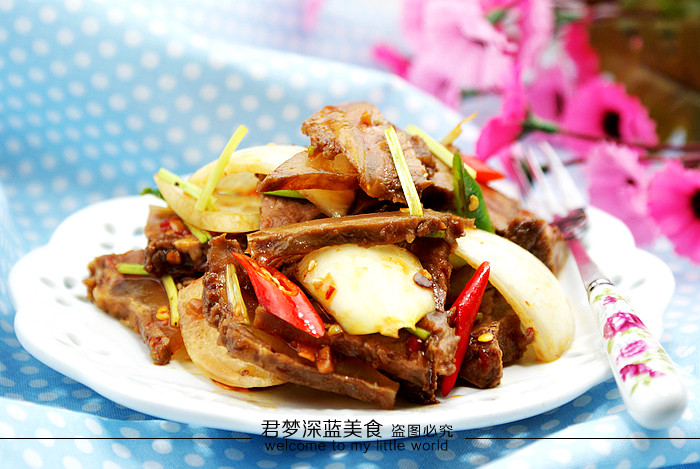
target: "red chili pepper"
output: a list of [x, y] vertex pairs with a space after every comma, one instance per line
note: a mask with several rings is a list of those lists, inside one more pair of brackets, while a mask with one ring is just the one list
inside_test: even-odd
[[442, 395], [446, 397], [454, 386], [469, 345], [471, 331], [481, 304], [484, 292], [487, 286], [490, 272], [490, 266], [489, 262], [483, 262], [478, 268], [472, 277], [467, 283], [453, 304], [453, 308], [455, 308], [454, 318], [456, 330], [459, 340], [455, 357], [455, 364], [457, 368], [455, 372], [448, 376], [443, 376], [440, 383]]
[[307, 297], [300, 288], [277, 270], [269, 266], [261, 264], [249, 257], [239, 253], [232, 253], [235, 259], [240, 262], [248, 274], [257, 297], [261, 305], [272, 314], [287, 322], [293, 326], [315, 337], [322, 337], [325, 332], [323, 321], [312, 305]]
[[485, 183], [494, 180], [506, 178], [504, 174], [486, 164], [481, 160], [475, 157], [459, 153], [460, 154], [462, 161], [476, 171], [476, 175], [475, 180], [480, 183]]

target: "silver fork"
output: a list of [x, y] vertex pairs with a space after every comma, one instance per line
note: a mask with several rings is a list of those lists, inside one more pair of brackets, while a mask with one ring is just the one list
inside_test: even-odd
[[642, 426], [652, 429], [664, 428], [677, 421], [687, 406], [688, 395], [679, 371], [659, 342], [649, 331], [617, 288], [601, 271], [589, 256], [581, 240], [587, 227], [586, 204], [574, 181], [552, 147], [547, 144], [541, 144], [539, 152], [545, 156], [546, 177], [532, 147], [524, 148], [524, 159], [513, 162], [513, 168], [521, 194], [530, 209], [560, 229], [575, 259], [585, 287], [590, 305], [598, 326], [617, 385], [630, 416]]

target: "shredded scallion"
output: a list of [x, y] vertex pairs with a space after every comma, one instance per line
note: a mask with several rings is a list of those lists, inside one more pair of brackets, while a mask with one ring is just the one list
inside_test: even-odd
[[[453, 158], [453, 153], [443, 145], [425, 132], [414, 125], [411, 124], [406, 127], [406, 130], [409, 134], [420, 137], [428, 147], [431, 152], [439, 159], [449, 167], [452, 168], [454, 159]], [[472, 178], [476, 178], [476, 171], [469, 166], [463, 163], [463, 165]]]
[[424, 329], [416, 326], [415, 328], [405, 328], [405, 330], [413, 334], [422, 340], [426, 340], [430, 335], [430, 331]]
[[212, 239], [212, 235], [208, 231], [202, 230], [196, 227], [184, 220], [181, 220], [195, 238], [201, 243], [204, 244], [208, 242], [208, 241]]
[[[171, 172], [163, 168], [158, 171], [157, 175], [162, 181], [168, 184], [173, 185], [181, 189], [182, 191], [198, 200], [201, 195], [202, 191], [200, 187], [190, 182], [185, 180]], [[213, 202], [210, 198], [207, 208], [214, 208]]]
[[151, 275], [145, 268], [143, 264], [133, 263], [127, 263], [124, 262], [116, 264], [116, 268], [119, 273], [129, 275]]
[[423, 216], [423, 211], [422, 206], [415, 185], [413, 181], [399, 141], [395, 129], [390, 125], [385, 131], [386, 137], [399, 178], [409, 209], [410, 214], [416, 216]]
[[460, 136], [462, 132], [461, 126], [466, 123], [472, 120], [476, 117], [477, 113], [476, 112], [461, 121], [445, 136], [441, 142], [442, 145], [446, 147], [452, 144], [456, 138]]
[[195, 209], [202, 211], [207, 208], [215, 187], [222, 175], [224, 170], [228, 163], [232, 154], [235, 150], [247, 132], [247, 128], [241, 124], [231, 137], [221, 153], [214, 168], [208, 178], [206, 183], [199, 196], [195, 205]]
[[305, 197], [299, 191], [295, 190], [274, 190], [276, 191], [272, 191], [264, 192], [265, 195], [271, 195], [283, 197], [294, 198], [304, 199]]
[[166, 274], [161, 277], [162, 282], [166, 292], [168, 298], [170, 310], [170, 322], [171, 326], [177, 326], [179, 323], [178, 300], [178, 295], [177, 288], [173, 279], [170, 275]]
[[438, 230], [437, 232], [431, 233], [425, 236], [429, 238], [444, 239], [446, 238], [446, 231], [444, 230]]
[[233, 307], [233, 313], [234, 317], [238, 318], [242, 323], [249, 324], [250, 322], [247, 311], [247, 308], [243, 299], [240, 286], [237, 275], [235, 265], [233, 264], [226, 264], [226, 290], [229, 304]]

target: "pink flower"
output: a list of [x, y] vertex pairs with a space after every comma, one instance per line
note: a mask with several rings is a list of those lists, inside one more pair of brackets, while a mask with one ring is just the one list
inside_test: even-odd
[[700, 169], [686, 169], [676, 160], [667, 162], [663, 169], [653, 175], [650, 186], [648, 205], [650, 213], [657, 224], [661, 232], [673, 242], [676, 252], [680, 255], [687, 256], [696, 263], [700, 263]]
[[570, 139], [571, 146], [583, 152], [592, 145], [590, 138], [604, 138], [630, 144], [654, 145], [659, 141], [655, 131], [655, 122], [650, 118], [647, 110], [636, 97], [628, 95], [621, 84], [612, 83], [600, 77], [590, 80], [581, 86], [573, 96], [566, 108], [562, 123], [563, 128], [572, 134], [586, 136], [590, 139], [574, 138]]
[[620, 333], [632, 328], [639, 327], [643, 327], [643, 324], [639, 318], [632, 314], [621, 311], [618, 312], [610, 316], [605, 323], [603, 333], [604, 338], [608, 340]]
[[372, 51], [374, 59], [379, 63], [384, 65], [393, 73], [403, 78], [406, 78], [408, 68], [410, 64], [410, 59], [404, 55], [397, 49], [391, 45], [387, 44], [379, 44], [374, 47]]
[[424, 8], [431, 0], [404, 0], [404, 6], [402, 12], [401, 25], [405, 40], [412, 48], [416, 49], [420, 47], [424, 28]]
[[573, 60], [577, 70], [577, 78], [579, 83], [583, 83], [590, 79], [598, 76], [600, 72], [599, 57], [590, 44], [588, 29], [590, 25], [590, 20], [571, 22], [565, 25], [562, 33], [564, 41], [564, 47], [569, 57]]
[[565, 74], [561, 67], [553, 67], [539, 70], [536, 77], [528, 88], [527, 93], [531, 111], [539, 118], [546, 119], [555, 122], [560, 122], [568, 105], [574, 90], [574, 86], [571, 79]]
[[481, 131], [475, 147], [476, 156], [484, 160], [498, 153], [514, 143], [523, 131], [523, 123], [527, 116], [527, 100], [523, 84], [520, 78], [520, 72], [516, 70], [504, 91], [503, 99], [500, 114], [490, 119], [484, 126]]
[[427, 91], [436, 95], [453, 106], [459, 103], [462, 91], [498, 88], [512, 65], [515, 46], [488, 21], [478, 2], [466, 2], [458, 0], [421, 1], [413, 0], [405, 4], [404, 28], [407, 40], [414, 48], [412, 59], [406, 74], [408, 80]]
[[647, 350], [647, 343], [642, 340], [638, 340], [625, 345], [619, 352], [619, 358], [628, 358], [642, 353]]
[[524, 70], [534, 65], [538, 59], [540, 53], [552, 38], [554, 26], [554, 7], [551, 0], [521, 0], [518, 4], [514, 5], [514, 9], [520, 9], [516, 13], [518, 17], [518, 26], [519, 35], [517, 39], [519, 46], [517, 57], [518, 66]]
[[647, 191], [649, 184], [650, 176], [646, 169], [639, 161], [639, 154], [630, 148], [610, 143], [603, 142], [591, 148], [586, 157], [584, 168], [589, 185], [588, 190], [591, 204], [619, 218], [627, 225], [634, 236], [636, 242], [641, 245], [650, 244], [655, 238], [658, 232], [647, 208], [648, 195]]

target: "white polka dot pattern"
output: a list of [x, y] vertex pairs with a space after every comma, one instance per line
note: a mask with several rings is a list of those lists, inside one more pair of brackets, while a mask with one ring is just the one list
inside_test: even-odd
[[[190, 1], [82, 0], [43, 2], [32, 0], [0, 0], [0, 317], [0, 467], [127, 468], [205, 467], [400, 468], [474, 466], [519, 468], [571, 466], [632, 468], [697, 463], [700, 459], [695, 398], [679, 423], [664, 431], [640, 430], [626, 416], [613, 381], [605, 382], [558, 409], [520, 422], [454, 434], [446, 449], [382, 452], [337, 450], [293, 452], [264, 449], [270, 439], [158, 420], [107, 400], [86, 387], [50, 369], [24, 351], [14, 335], [12, 309], [5, 280], [11, 266], [23, 252], [45, 243], [59, 222], [79, 208], [104, 199], [136, 193], [153, 184], [151, 176], [161, 165], [183, 174], [216, 157], [233, 129], [243, 123], [251, 129], [244, 143], [304, 143], [299, 122], [322, 105], [347, 100], [371, 100], [399, 125], [414, 123], [430, 132], [444, 133], [457, 121], [454, 114], [399, 80], [371, 70], [279, 51], [300, 53], [371, 66], [371, 44], [398, 36], [397, 1], [388, 1], [380, 7], [373, 0], [324, 2], [316, 27], [306, 31], [301, 22], [301, 2], [293, 0]], [[665, 315], [664, 345], [689, 376], [697, 375], [697, 336], [700, 325], [699, 269], [674, 255], [670, 246], [661, 242], [653, 251], [668, 262], [676, 277], [677, 289]], [[405, 442], [432, 443], [436, 440], [422, 436]], [[688, 378], [692, 394], [698, 385]]]

